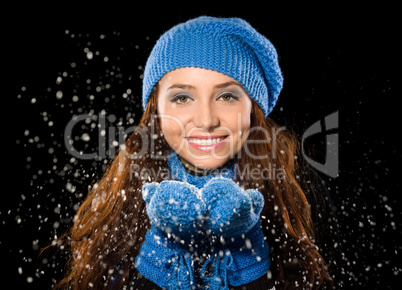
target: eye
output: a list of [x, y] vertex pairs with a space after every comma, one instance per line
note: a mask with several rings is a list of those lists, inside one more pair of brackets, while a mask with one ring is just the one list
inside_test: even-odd
[[217, 99], [222, 98], [223, 101], [228, 102], [233, 102], [238, 100], [239, 98], [233, 94], [231, 93], [224, 93], [222, 94], [218, 97], [219, 98]]
[[189, 102], [186, 101], [191, 98], [190, 97], [185, 95], [179, 95], [175, 97], [171, 100], [172, 103], [176, 103], [180, 105], [183, 105]]

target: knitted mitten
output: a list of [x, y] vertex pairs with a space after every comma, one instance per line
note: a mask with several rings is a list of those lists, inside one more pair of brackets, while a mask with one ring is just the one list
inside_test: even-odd
[[184, 249], [173, 237], [168, 238], [165, 232], [153, 225], [152, 225], [145, 236], [145, 240], [142, 245], [140, 251], [135, 260], [135, 266], [138, 271], [148, 279], [155, 283], [161, 288], [171, 290], [189, 290], [195, 288], [194, 267], [194, 263], [189, 252]]
[[264, 204], [264, 199], [261, 193], [257, 190], [250, 189], [245, 191], [237, 185], [233, 180], [220, 177], [216, 177], [207, 182], [201, 190], [201, 195], [206, 204], [209, 215], [208, 216], [206, 227], [213, 234], [222, 236], [235, 237], [246, 233], [259, 221], [259, 217]]
[[222, 236], [218, 243], [216, 244], [214, 253], [207, 259], [202, 268], [201, 273], [203, 279], [209, 282], [208, 289], [215, 290], [229, 289], [229, 286], [238, 286], [246, 284], [257, 279], [267, 273], [270, 266], [269, 249], [268, 245], [264, 240], [263, 232], [260, 227], [260, 216], [264, 203], [264, 199], [261, 193], [257, 190], [243, 190], [231, 179], [219, 177], [214, 178], [207, 182], [201, 190], [201, 196], [206, 203], [208, 214], [205, 227], [214, 235]]
[[[194, 259], [199, 255], [191, 249], [199, 249], [203, 236], [212, 243], [203, 245], [211, 249], [209, 257], [203, 263], [199, 273], [204, 281], [207, 288], [213, 290], [228, 290], [229, 285], [238, 286], [246, 284], [257, 279], [266, 273], [270, 267], [269, 246], [265, 241], [260, 226], [259, 216], [264, 203], [261, 193], [256, 190], [243, 190], [231, 179], [217, 177], [210, 180], [200, 190], [194, 186], [185, 182], [175, 181], [164, 181], [160, 183], [148, 183], [143, 186], [143, 197], [146, 202], [147, 213], [152, 223], [152, 227], [147, 233], [139, 254], [136, 258], [135, 264], [138, 271], [146, 277], [161, 287], [168, 289], [193, 289], [197, 280], [194, 265]], [[214, 236], [202, 235], [200, 230], [210, 231]], [[218, 240], [214, 238], [215, 234], [224, 237]], [[183, 237], [186, 241], [182, 245]], [[180, 236], [179, 240], [174, 235]], [[191, 238], [197, 234], [197, 238]]]
[[147, 213], [153, 225], [159, 228], [165, 232], [180, 236], [188, 236], [194, 234], [201, 228], [204, 217], [206, 213], [206, 207], [204, 202], [201, 198], [199, 191], [196, 187], [188, 183], [178, 181], [166, 180], [159, 183], [154, 182], [143, 185], [143, 197], [146, 202]]

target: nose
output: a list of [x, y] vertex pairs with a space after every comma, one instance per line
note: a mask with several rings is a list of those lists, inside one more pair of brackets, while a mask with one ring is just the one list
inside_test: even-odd
[[202, 104], [197, 110], [193, 118], [195, 126], [209, 132], [211, 131], [215, 128], [219, 126], [219, 119], [218, 112], [212, 108], [210, 104]]

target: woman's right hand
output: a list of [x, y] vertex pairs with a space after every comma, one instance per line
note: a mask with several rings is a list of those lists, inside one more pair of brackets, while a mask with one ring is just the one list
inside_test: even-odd
[[143, 197], [146, 202], [147, 213], [152, 223], [165, 232], [181, 236], [187, 236], [196, 233], [202, 226], [203, 221], [206, 214], [206, 206], [200, 195], [199, 190], [194, 186], [188, 183], [178, 181], [166, 180], [159, 183], [154, 182], [145, 184], [142, 186]]

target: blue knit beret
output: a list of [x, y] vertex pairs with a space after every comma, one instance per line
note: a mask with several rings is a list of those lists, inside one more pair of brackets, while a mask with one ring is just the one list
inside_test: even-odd
[[156, 43], [147, 61], [144, 72], [142, 102], [144, 111], [154, 87], [165, 74], [176, 69], [186, 67], [195, 67], [213, 70], [224, 74], [238, 81], [244, 88], [248, 94], [263, 110], [265, 117], [271, 112], [276, 103], [283, 84], [283, 77], [278, 62], [277, 50], [268, 39], [259, 33], [245, 20], [238, 18], [221, 18], [202, 16], [177, 25], [163, 34]]

